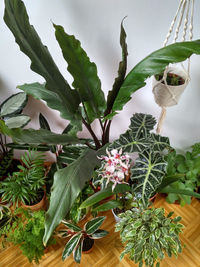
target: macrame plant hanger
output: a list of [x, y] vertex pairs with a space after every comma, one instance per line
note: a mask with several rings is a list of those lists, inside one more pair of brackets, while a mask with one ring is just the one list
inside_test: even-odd
[[[181, 68], [171, 66], [167, 66], [163, 74], [162, 80], [157, 81], [153, 76], [153, 92], [155, 101], [161, 108], [161, 112], [156, 131], [159, 134], [161, 131], [164, 120], [166, 116], [166, 108], [174, 105], [178, 104], [180, 97], [190, 80], [190, 59], [189, 57], [188, 62], [187, 71], [182, 63], [180, 64]], [[171, 36], [174, 31], [174, 35], [173, 44], [177, 41], [179, 34], [181, 26], [183, 25], [183, 30], [182, 37], [181, 41], [186, 41], [186, 36], [188, 32], [188, 38], [190, 42], [193, 37], [193, 25], [194, 3], [195, 0], [180, 0], [180, 2], [174, 18], [171, 24], [165, 40], [163, 46], [164, 47], [166, 46]], [[167, 83], [167, 73], [172, 73], [182, 77], [185, 83], [177, 86], [169, 85]], [[174, 29], [176, 21], [176, 29]], [[189, 30], [188, 27], [188, 21], [189, 23]]]

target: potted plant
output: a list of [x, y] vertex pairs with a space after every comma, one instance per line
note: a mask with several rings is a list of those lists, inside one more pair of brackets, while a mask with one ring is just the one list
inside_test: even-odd
[[45, 201], [45, 194], [44, 190], [45, 180], [45, 170], [44, 165], [43, 154], [34, 150], [29, 151], [24, 153], [24, 154], [21, 158], [22, 164], [17, 166], [20, 171], [14, 172], [12, 176], [10, 175], [1, 183], [0, 188], [0, 192], [2, 195], [2, 200], [18, 205], [20, 201], [24, 207], [32, 208], [34, 210], [41, 209], [39, 208], [44, 207]]
[[[21, 207], [14, 212], [18, 215], [18, 219], [17, 223], [13, 224], [9, 231], [8, 232], [7, 242], [10, 242], [14, 244], [12, 245], [18, 245], [24, 255], [28, 258], [29, 262], [30, 262], [34, 261], [38, 265], [39, 261], [44, 254], [45, 252], [45, 246], [43, 245], [43, 241], [42, 241], [45, 229], [44, 228], [45, 216], [45, 212], [42, 210], [31, 213], [31, 211], [22, 209]], [[48, 246], [54, 244], [55, 244], [55, 239], [51, 238], [48, 243]]]
[[189, 81], [189, 77], [185, 70], [175, 67], [168, 67], [166, 71], [156, 74], [153, 78], [152, 85], [153, 83], [153, 90], [155, 101], [159, 106], [164, 107], [172, 106], [177, 104], [179, 100], [181, 95], [186, 87]]
[[182, 251], [181, 243], [179, 239], [179, 235], [182, 231], [183, 225], [179, 223], [181, 217], [170, 218], [174, 214], [171, 212], [166, 216], [163, 208], [148, 208], [141, 205], [137, 205], [137, 207], [133, 209], [120, 214], [119, 216], [121, 219], [116, 225], [116, 231], [120, 231], [120, 237], [122, 241], [125, 245], [124, 251], [121, 253], [120, 258], [121, 260], [125, 254], [128, 254], [131, 260], [132, 260], [141, 267], [145, 264], [145, 266], [153, 267], [156, 262], [156, 267], [160, 267], [160, 262], [165, 256], [166, 252], [170, 258], [173, 255], [178, 256], [176, 255]]
[[174, 191], [177, 189], [182, 190], [188, 190], [192, 192], [197, 192], [200, 184], [200, 154], [199, 143], [192, 145], [192, 150], [187, 152], [183, 154], [177, 154], [176, 150], [170, 151], [166, 157], [168, 162], [167, 171], [163, 181], [164, 182], [171, 179], [174, 182], [162, 188], [164, 189], [173, 190], [167, 194], [166, 200], [170, 203], [178, 202], [183, 206], [191, 203], [191, 195], [184, 195], [179, 192]]
[[68, 222], [64, 220], [62, 222], [67, 228], [58, 231], [58, 235], [64, 238], [69, 237], [71, 237], [70, 238], [65, 247], [63, 251], [62, 258], [63, 261], [73, 253], [74, 259], [77, 263], [80, 263], [81, 259], [82, 252], [85, 253], [89, 253], [94, 245], [94, 241], [95, 239], [99, 239], [107, 235], [109, 233], [106, 231], [98, 228], [102, 225], [102, 224], [106, 217], [104, 216], [100, 216], [102, 217], [96, 217], [89, 221], [84, 225], [83, 229], [76, 225]]
[[[52, 233], [55, 228], [66, 215], [69, 211], [75, 200], [84, 187], [86, 182], [90, 180], [94, 169], [99, 167], [101, 162], [97, 157], [102, 155], [106, 152], [104, 146], [109, 143], [109, 136], [112, 120], [119, 110], [122, 110], [124, 105], [130, 100], [133, 93], [144, 86], [147, 78], [163, 71], [168, 64], [182, 61], [191, 56], [192, 53], [200, 54], [199, 42], [197, 41], [173, 44], [154, 52], [139, 63], [126, 75], [128, 51], [127, 53], [126, 35], [122, 22], [121, 27], [120, 42], [122, 49], [122, 59], [119, 65], [118, 75], [106, 99], [101, 88], [101, 83], [97, 73], [96, 65], [91, 61], [81, 46], [80, 42], [73, 36], [67, 34], [61, 26], [54, 24], [56, 38], [61, 48], [64, 57], [68, 65], [68, 70], [74, 78], [73, 89], [71, 87], [63, 76], [54, 62], [46, 46], [44, 46], [33, 26], [29, 24], [29, 20], [24, 3], [20, 0], [5, 0], [5, 13], [4, 18], [5, 22], [14, 35], [20, 48], [31, 60], [31, 69], [44, 77], [46, 84], [35, 83], [18, 86], [23, 91], [37, 99], [44, 100], [50, 108], [58, 110], [63, 118], [71, 122], [61, 135], [52, 132], [47, 128], [38, 130], [30, 129], [9, 129], [2, 120], [0, 123], [0, 131], [4, 134], [10, 136], [17, 145], [20, 144], [36, 145], [45, 144], [50, 151], [54, 145], [61, 145], [67, 149], [59, 150], [60, 161], [57, 164], [51, 193], [49, 210], [48, 210], [45, 230], [44, 243], [46, 244]], [[84, 144], [87, 148], [82, 149], [82, 154], [66, 167], [62, 168], [62, 161], [66, 156], [68, 146], [75, 145], [81, 145]], [[83, 124], [91, 136], [95, 145], [90, 144], [87, 139], [77, 137], [77, 133], [82, 130]], [[97, 120], [102, 131], [102, 135], [100, 141], [92, 126], [92, 121]], [[128, 152], [138, 151], [138, 145], [126, 146]], [[129, 136], [130, 144], [136, 139]], [[24, 32], [26, 32], [26, 42], [24, 42]], [[80, 61], [80, 65], [75, 63]]]

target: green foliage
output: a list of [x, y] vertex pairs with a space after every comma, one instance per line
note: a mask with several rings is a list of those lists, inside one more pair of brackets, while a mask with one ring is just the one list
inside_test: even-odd
[[100, 216], [102, 217], [97, 217], [89, 221], [84, 225], [83, 229], [76, 225], [64, 220], [62, 222], [67, 228], [62, 229], [57, 232], [58, 236], [62, 237], [64, 238], [69, 236], [70, 238], [65, 247], [62, 256], [63, 261], [73, 253], [74, 259], [77, 263], [80, 263], [81, 259], [82, 249], [83, 243], [85, 238], [89, 237], [91, 239], [99, 239], [107, 235], [109, 233], [106, 231], [98, 228], [102, 225], [102, 224], [106, 217]]
[[126, 253], [129, 255], [130, 259], [141, 266], [145, 263], [145, 266], [153, 267], [156, 262], [160, 262], [164, 257], [166, 252], [170, 258], [173, 255], [177, 256], [178, 252], [180, 253], [182, 251], [181, 244], [179, 239], [179, 235], [182, 231], [183, 225], [179, 223], [182, 217], [171, 218], [172, 214], [173, 213], [169, 213], [167, 217], [164, 214], [164, 208], [148, 208], [144, 209], [142, 204], [133, 209], [120, 214], [119, 216], [121, 220], [116, 224], [116, 231], [120, 231], [120, 236], [123, 243], [126, 243], [125, 248], [120, 257], [122, 259]]
[[[152, 75], [162, 72], [169, 63], [178, 62], [182, 61], [191, 56], [193, 53], [200, 54], [200, 50], [199, 41], [180, 43], [174, 44], [156, 51], [147, 57], [134, 67], [126, 77], [127, 55], [126, 35], [122, 22], [121, 27], [120, 42], [122, 50], [122, 60], [119, 65], [118, 76], [115, 81], [112, 90], [108, 93], [107, 103], [105, 103], [103, 92], [100, 85], [100, 81], [97, 75], [96, 65], [90, 61], [86, 53], [82, 48], [80, 43], [75, 37], [65, 33], [61, 26], [55, 26], [57, 39], [68, 65], [68, 69], [74, 79], [73, 90], [58, 69], [51, 56], [46, 46], [44, 46], [33, 26], [30, 25], [29, 18], [24, 3], [20, 0], [5, 0], [5, 6], [4, 21], [12, 32], [19, 47], [31, 60], [31, 69], [45, 78], [46, 83], [42, 85], [37, 83], [20, 86], [21, 89], [38, 99], [44, 100], [50, 108], [58, 110], [62, 118], [69, 120], [74, 136], [81, 129], [83, 124], [91, 135], [94, 141], [96, 151], [109, 142], [109, 135], [112, 118], [117, 110], [121, 110], [126, 103], [131, 99], [131, 94], [145, 85], [145, 80]], [[85, 153], [84, 158], [81, 156], [66, 168], [55, 173], [54, 181], [49, 210], [47, 214], [46, 227], [44, 240], [45, 244], [56, 226], [69, 210], [78, 195], [83, 188], [85, 182], [91, 179], [91, 166], [89, 162], [92, 153]], [[0, 129], [4, 134], [12, 137], [15, 143], [37, 145], [42, 143], [50, 145], [68, 145], [72, 143], [82, 143], [82, 141], [68, 133], [64, 133], [61, 135], [52, 133], [46, 129], [35, 130], [31, 129], [10, 129], [0, 122]], [[146, 145], [138, 143], [130, 145], [129, 140], [133, 137], [132, 133], [129, 129], [124, 136], [128, 143], [124, 144], [129, 149], [139, 147], [141, 152]], [[97, 136], [90, 124], [96, 118], [98, 118], [102, 132], [102, 139], [98, 140]], [[151, 141], [161, 150], [162, 145], [166, 146], [167, 140], [152, 134]], [[81, 181], [81, 178], [85, 168], [90, 169]], [[61, 160], [68, 157], [70, 153], [60, 155]], [[94, 170], [97, 164], [94, 159], [92, 166]], [[26, 41], [24, 41], [24, 33], [26, 33]], [[72, 176], [72, 168], [76, 169]], [[91, 144], [86, 145], [92, 149]], [[75, 192], [74, 197], [72, 192]]]
[[[17, 223], [13, 225], [11, 229], [8, 234], [8, 238], [7, 241], [11, 242], [15, 245], [19, 245], [20, 249], [21, 249], [23, 254], [28, 258], [29, 262], [35, 261], [38, 265], [40, 259], [44, 254], [45, 246], [44, 248], [43, 241], [42, 242], [45, 229], [44, 228], [45, 216], [45, 212], [43, 211], [38, 211], [33, 213], [33, 214], [29, 211], [25, 211], [19, 208], [18, 213], [20, 215]], [[51, 238], [48, 244], [49, 245], [55, 243], [55, 239]]]
[[[177, 154], [175, 150], [167, 155], [167, 160], [168, 164], [167, 171], [165, 179], [167, 182], [167, 179], [172, 178], [178, 178], [178, 181], [176, 181], [167, 186], [166, 189], [171, 190], [169, 189], [187, 190], [193, 192], [195, 192], [200, 185], [200, 153], [199, 144], [197, 143], [192, 146], [192, 150], [191, 152], [187, 151], [184, 155], [180, 154]], [[191, 196], [187, 195], [183, 195], [178, 193], [169, 193], [166, 199], [169, 203], [174, 203], [176, 200], [180, 202], [181, 206], [183, 206], [186, 204], [190, 204], [191, 202]]]
[[5, 201], [16, 203], [18, 206], [18, 202], [21, 201], [24, 203], [32, 204], [39, 199], [39, 193], [43, 192], [43, 187], [45, 183], [45, 173], [43, 155], [41, 152], [37, 152], [33, 150], [28, 152], [23, 153], [25, 154], [21, 157], [22, 165], [18, 165], [19, 171], [14, 173], [8, 177], [1, 183], [0, 192], [2, 195], [2, 199]]
[[9, 207], [5, 206], [0, 206], [0, 236], [1, 244], [3, 248], [5, 247], [8, 236], [9, 233], [13, 226], [17, 223], [18, 219], [18, 215], [17, 217], [16, 214], [11, 211]]
[[66, 220], [70, 220], [74, 223], [78, 223], [83, 217], [83, 216], [87, 214], [88, 210], [89, 209], [83, 208], [85, 209], [80, 209], [80, 205], [84, 202], [83, 201], [87, 199], [89, 195], [91, 195], [95, 192], [89, 184], [86, 184], [82, 191], [79, 194], [71, 208], [69, 212], [65, 218]]
[[8, 153], [4, 153], [4, 155], [0, 162], [1, 163], [0, 166], [0, 178], [7, 174], [10, 166], [13, 159], [13, 151], [12, 149], [8, 151], [6, 152]]

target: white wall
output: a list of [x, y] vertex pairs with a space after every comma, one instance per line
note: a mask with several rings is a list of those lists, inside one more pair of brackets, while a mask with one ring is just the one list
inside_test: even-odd
[[[36, 0], [32, 1], [28, 0], [24, 0], [29, 14], [30, 20], [39, 34], [44, 44], [47, 45], [53, 57], [63, 74], [71, 84], [72, 77], [67, 73], [66, 64], [62, 57], [60, 49], [54, 36], [54, 30], [51, 21], [57, 24], [61, 24], [69, 34], [74, 34], [81, 42], [83, 47], [87, 52], [91, 60], [97, 64], [99, 76], [102, 82], [102, 87], [106, 95], [111, 88], [117, 72], [118, 64], [121, 59], [121, 51], [119, 43], [119, 33], [121, 20], [127, 15], [124, 25], [127, 33], [127, 38], [129, 54], [128, 61], [128, 70], [151, 52], [161, 47], [178, 4], [178, 0], [103, 0], [99, 1], [89, 0]], [[180, 101], [179, 105], [169, 108], [167, 114], [162, 134], [169, 136], [172, 145], [181, 149], [186, 149], [195, 142], [200, 141], [200, 107], [199, 103], [200, 97], [200, 77], [199, 73], [200, 65], [200, 56], [193, 56], [191, 62], [191, 81]], [[4, 5], [2, 0], [0, 3], [0, 63], [0, 102], [11, 94], [17, 92], [16, 86], [25, 83], [29, 83], [38, 81], [42, 82], [44, 79], [29, 69], [30, 61], [20, 50], [18, 46], [15, 42], [12, 34], [3, 21], [3, 13]], [[133, 96], [132, 100], [127, 104], [122, 112], [114, 119], [111, 130], [111, 135], [112, 139], [116, 138], [120, 133], [124, 132], [129, 124], [129, 119], [134, 112], [139, 112], [150, 113], [158, 118], [161, 109], [155, 104], [151, 90], [151, 81], [148, 81], [147, 86], [137, 91]], [[29, 126], [36, 128], [38, 127], [38, 115], [40, 111], [50, 119], [53, 130], [59, 132], [65, 127], [66, 122], [60, 118], [57, 112], [48, 109], [44, 104], [31, 98], [29, 107], [25, 110], [33, 119]], [[194, 27], [194, 39], [198, 39], [200, 31], [199, 27], [200, 23], [200, 3], [196, 0]]]

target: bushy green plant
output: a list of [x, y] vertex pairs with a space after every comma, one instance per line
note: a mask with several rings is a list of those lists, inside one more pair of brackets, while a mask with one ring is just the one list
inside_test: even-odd
[[172, 219], [173, 212], [171, 212], [166, 216], [163, 208], [143, 208], [143, 205], [139, 206], [137, 204], [135, 208], [119, 215], [120, 221], [116, 225], [116, 231], [120, 231], [120, 235], [122, 242], [126, 244], [124, 250], [120, 256], [121, 260], [125, 254], [129, 255], [130, 259], [139, 264], [139, 267], [142, 267], [143, 265], [153, 267], [156, 262], [156, 267], [160, 266], [160, 262], [165, 256], [166, 252], [170, 258], [173, 255], [177, 256], [182, 250], [181, 244], [179, 239], [179, 235], [182, 231], [183, 225], [179, 223], [182, 217], [176, 217]]
[[[21, 209], [19, 209], [17, 213], [19, 216], [18, 222], [13, 225], [9, 231], [7, 241], [11, 242], [15, 245], [19, 245], [20, 249], [21, 249], [23, 254], [28, 258], [29, 262], [36, 261], [34, 262], [39, 263], [39, 261], [44, 254], [45, 246], [44, 248], [43, 241], [42, 241], [45, 229], [44, 228], [45, 216], [45, 212], [43, 211], [39, 211], [32, 213], [29, 211]], [[53, 244], [55, 243], [55, 239], [51, 238], [49, 242], [48, 241], [48, 245]]]
[[[192, 145], [192, 152], [188, 151], [184, 154], [177, 154], [175, 150], [169, 153], [167, 157], [168, 166], [167, 168], [167, 172], [165, 177], [164, 180], [176, 178], [178, 179], [173, 183], [167, 186], [167, 189], [189, 190], [193, 192], [197, 191], [197, 189], [200, 185], [200, 152], [199, 143]], [[187, 195], [184, 195], [174, 192], [175, 193], [168, 193], [168, 195], [166, 199], [169, 203], [173, 203], [177, 200], [183, 207], [186, 204], [190, 204], [191, 202], [191, 196]]]
[[[50, 151], [53, 145], [60, 145], [67, 146], [70, 144], [80, 144], [84, 143], [87, 147], [82, 154], [77, 153], [78, 157], [73, 162], [63, 169], [59, 168], [55, 173], [54, 177], [54, 181], [51, 193], [49, 209], [47, 213], [46, 229], [44, 239], [44, 244], [48, 241], [54, 229], [69, 211], [78, 195], [84, 187], [85, 182], [89, 181], [95, 168], [101, 164], [97, 157], [103, 155], [101, 149], [108, 143], [112, 120], [119, 110], [122, 110], [125, 104], [131, 99], [131, 95], [145, 85], [145, 80], [151, 76], [163, 72], [167, 64], [183, 61], [194, 53], [200, 54], [200, 50], [199, 41], [172, 44], [154, 52], [148, 56], [139, 63], [127, 74], [127, 58], [128, 54], [126, 40], [126, 33], [121, 22], [120, 44], [122, 49], [122, 58], [118, 70], [118, 74], [107, 97], [105, 98], [97, 72], [97, 68], [94, 62], [91, 62], [87, 54], [81, 46], [81, 43], [73, 36], [65, 32], [62, 26], [53, 24], [55, 31], [55, 35], [68, 66], [68, 71], [73, 77], [73, 82], [71, 87], [56, 65], [46, 46], [42, 42], [34, 28], [30, 23], [28, 15], [23, 1], [19, 0], [5, 0], [5, 9], [4, 18], [5, 22], [15, 36], [16, 41], [20, 48], [31, 60], [31, 69], [40, 75], [45, 79], [45, 84], [35, 83], [22, 85], [17, 87], [37, 99], [44, 100], [50, 108], [54, 109], [60, 112], [61, 117], [70, 122], [69, 127], [61, 134], [52, 133], [48, 128], [38, 130], [30, 129], [11, 129], [6, 125], [4, 121], [0, 121], [0, 131], [4, 134], [10, 136], [16, 143], [32, 145], [47, 144]], [[125, 137], [132, 146], [124, 145], [126, 152], [138, 152], [138, 140], [133, 128], [127, 131]], [[86, 139], [79, 139], [76, 134], [82, 130], [83, 125], [90, 134], [94, 142], [95, 146], [91, 146]], [[94, 120], [98, 122], [102, 132], [101, 140], [99, 140], [91, 124]], [[66, 154], [60, 153], [60, 159], [67, 158]], [[26, 32], [26, 42], [24, 42], [24, 32]], [[154, 161], [159, 160], [155, 156]], [[147, 156], [151, 156], [150, 152]]]
[[30, 150], [29, 152], [25, 152], [23, 156], [21, 157], [22, 163], [21, 165], [18, 165], [19, 171], [12, 174], [12, 177], [10, 174], [1, 184], [0, 189], [0, 193], [2, 193], [2, 199], [5, 201], [15, 203], [18, 205], [19, 201], [21, 201], [24, 203], [32, 204], [37, 201], [40, 196], [39, 194], [43, 193], [43, 187], [45, 183], [45, 172], [43, 154], [34, 150]]
[[106, 231], [98, 228], [102, 225], [102, 224], [106, 217], [104, 216], [100, 216], [102, 217], [97, 217], [89, 221], [84, 225], [83, 229], [79, 227], [80, 226], [68, 222], [64, 220], [62, 222], [67, 228], [68, 229], [63, 229], [58, 231], [58, 235], [64, 238], [69, 236], [70, 238], [65, 247], [62, 256], [63, 261], [73, 253], [74, 259], [77, 263], [80, 263], [81, 259], [82, 251], [83, 247], [83, 243], [86, 238], [95, 239], [99, 239], [107, 235], [109, 233]]

